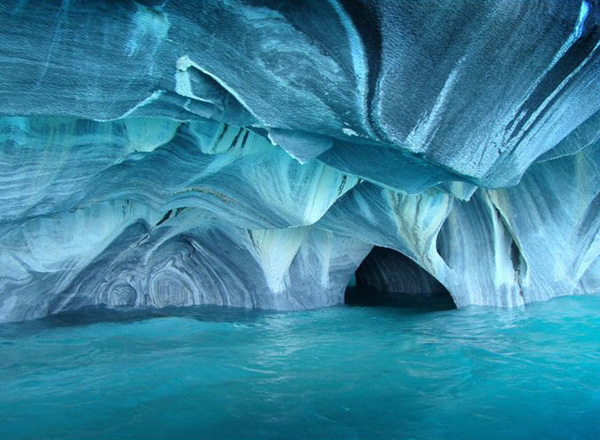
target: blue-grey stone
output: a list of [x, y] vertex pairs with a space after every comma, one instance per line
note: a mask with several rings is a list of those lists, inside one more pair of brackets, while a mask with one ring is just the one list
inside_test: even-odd
[[600, 4], [590, 0], [533, 2], [529, 0], [427, 1], [346, 0], [302, 1], [244, 0], [171, 1], [15, 0], [0, 3], [0, 322], [30, 319], [90, 305], [153, 307], [211, 304], [284, 310], [322, 307], [342, 302], [345, 285], [374, 245], [397, 251], [421, 267], [376, 263], [379, 289], [407, 286], [428, 293], [433, 277], [450, 292], [456, 305], [517, 306], [562, 295], [600, 292]]

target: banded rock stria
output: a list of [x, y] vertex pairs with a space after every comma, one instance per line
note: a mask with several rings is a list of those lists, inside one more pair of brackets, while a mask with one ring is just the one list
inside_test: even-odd
[[0, 6], [0, 322], [30, 319], [89, 305], [155, 307], [212, 304], [285, 310], [321, 307], [341, 303], [349, 280], [375, 245], [403, 254], [370, 265], [378, 289], [448, 289], [456, 305], [518, 306], [556, 296], [600, 292], [600, 6], [597, 1], [463, 0], [459, 1], [311, 0], [108, 1], [86, 0], [12, 1]]

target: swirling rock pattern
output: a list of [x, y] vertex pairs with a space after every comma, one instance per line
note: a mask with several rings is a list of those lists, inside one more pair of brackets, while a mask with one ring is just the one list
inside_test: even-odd
[[0, 4], [0, 322], [35, 318], [88, 305], [154, 307], [211, 304], [289, 310], [327, 306], [342, 302], [346, 283], [374, 245], [397, 251], [423, 268], [422, 273], [406, 264], [376, 264], [378, 289], [422, 286], [424, 294], [432, 285], [429, 274], [449, 291], [458, 307], [474, 304], [512, 307], [556, 296], [600, 292], [600, 5], [595, 1], [441, 1], [329, 0], [321, 2], [253, 0], [163, 1], [22, 0]]

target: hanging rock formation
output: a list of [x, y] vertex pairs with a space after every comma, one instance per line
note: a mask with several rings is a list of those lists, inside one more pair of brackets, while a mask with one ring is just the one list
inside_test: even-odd
[[[600, 293], [600, 6], [597, 1], [394, 1], [376, 0], [280, 1], [262, 0], [168, 1], [18, 0], [0, 6], [0, 322], [30, 319], [89, 305], [155, 307], [212, 304], [284, 310], [324, 307], [342, 302], [346, 284], [374, 245], [395, 250], [416, 263], [450, 292], [456, 305], [516, 306], [565, 294]], [[426, 274], [382, 263], [377, 266], [380, 288], [407, 285]]]

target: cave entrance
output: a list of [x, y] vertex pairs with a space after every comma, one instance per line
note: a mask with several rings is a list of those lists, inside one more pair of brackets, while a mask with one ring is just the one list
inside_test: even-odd
[[379, 247], [375, 247], [357, 269], [348, 286], [345, 293], [345, 304], [356, 306], [380, 306], [414, 308], [429, 310], [445, 310], [457, 308], [448, 290], [436, 279], [408, 257], [395, 250]]

